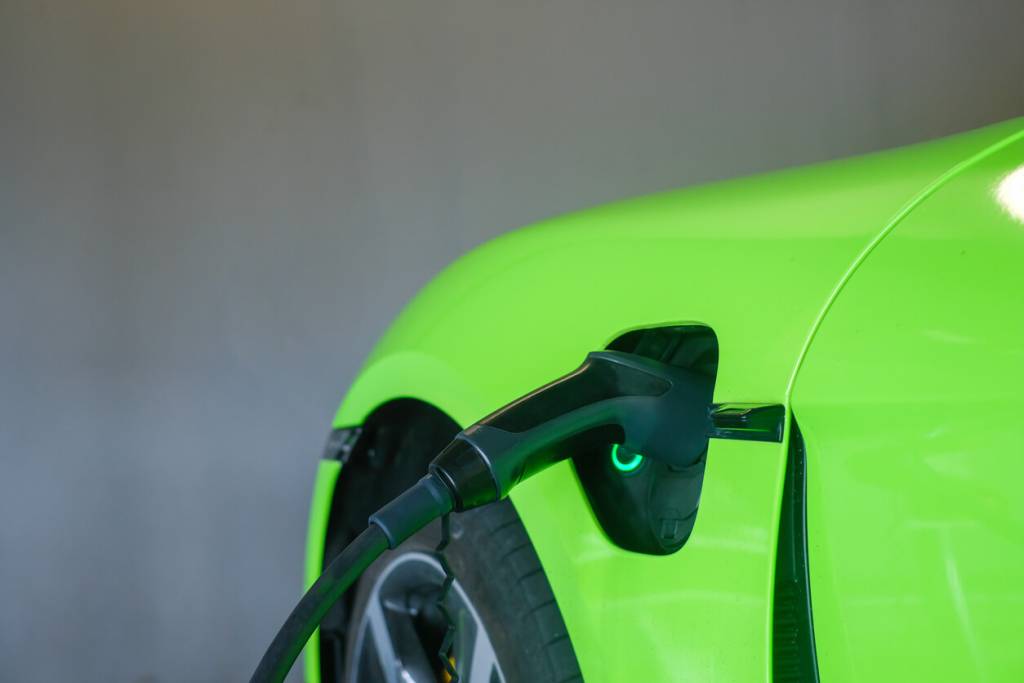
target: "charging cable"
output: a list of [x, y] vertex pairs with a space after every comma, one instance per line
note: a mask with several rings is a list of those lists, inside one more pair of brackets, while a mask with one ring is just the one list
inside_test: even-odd
[[699, 373], [628, 353], [605, 351], [591, 353], [579, 369], [517, 400], [460, 432], [429, 466], [429, 474], [369, 517], [369, 525], [332, 561], [294, 609], [264, 655], [251, 679], [252, 683], [280, 683], [327, 612], [378, 556], [402, 543], [433, 520], [503, 499], [515, 485], [580, 450], [614, 443], [679, 468], [695, 464], [707, 448], [712, 380]]

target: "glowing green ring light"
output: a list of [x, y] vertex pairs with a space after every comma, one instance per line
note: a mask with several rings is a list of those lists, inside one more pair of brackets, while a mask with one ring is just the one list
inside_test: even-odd
[[623, 473], [630, 473], [636, 471], [642, 464], [644, 460], [644, 456], [639, 453], [633, 453], [630, 458], [623, 460], [620, 456], [620, 444], [614, 444], [611, 449], [611, 461], [616, 470]]

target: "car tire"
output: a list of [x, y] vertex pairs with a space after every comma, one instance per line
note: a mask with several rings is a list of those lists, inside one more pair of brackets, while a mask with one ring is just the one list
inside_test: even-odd
[[[451, 591], [463, 593], [490, 640], [500, 674], [480, 676], [476, 667], [470, 677], [484, 680], [466, 680], [467, 674], [456, 658], [455, 665], [460, 675], [460, 683], [490, 683], [498, 679], [511, 683], [567, 683], [583, 680], [569, 635], [537, 554], [512, 503], [506, 500], [450, 517], [450, 542], [444, 553], [454, 575], [456, 584]], [[366, 623], [368, 605], [388, 569], [409, 561], [429, 562], [440, 539], [440, 522], [435, 522], [374, 563], [361, 578], [356, 589], [348, 632], [346, 681], [364, 683], [377, 675], [386, 680], [374, 664], [358, 668], [367, 640], [360, 641], [361, 624]], [[438, 637], [436, 625], [428, 646], [436, 680], [448, 681], [434, 647]], [[434, 574], [426, 581], [434, 591], [430, 600], [433, 604], [439, 589], [440, 576]]]

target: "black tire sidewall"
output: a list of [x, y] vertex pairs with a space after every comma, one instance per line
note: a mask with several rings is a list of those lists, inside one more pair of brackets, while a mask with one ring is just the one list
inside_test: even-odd
[[[537, 555], [511, 502], [506, 500], [482, 508], [451, 516], [451, 540], [444, 554], [457, 581], [484, 624], [507, 683], [557, 683], [582, 680], [566, 629]], [[440, 522], [434, 522], [367, 569], [356, 588], [346, 650], [348, 664], [345, 681], [351, 680], [351, 663], [355, 653], [356, 624], [360, 621], [374, 583], [388, 565], [402, 554], [415, 552], [433, 554], [440, 539]]]

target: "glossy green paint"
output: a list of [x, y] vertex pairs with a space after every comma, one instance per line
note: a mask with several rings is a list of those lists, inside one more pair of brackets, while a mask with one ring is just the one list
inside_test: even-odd
[[[1024, 225], [996, 199], [1004, 177], [1024, 165], [1022, 134], [965, 165], [893, 227], [852, 273], [814, 338], [793, 390], [793, 409], [803, 429], [807, 450], [811, 587], [820, 670], [823, 680], [1024, 681], [1024, 495], [1024, 421], [1020, 409], [1024, 380]], [[1013, 198], [1024, 207], [1024, 187]]]
[[[309, 589], [323, 571], [323, 559], [329, 515], [336, 485], [341, 469], [341, 463], [336, 460], [321, 460], [318, 465], [310, 509], [309, 523], [307, 532], [305, 562], [305, 589]], [[304, 651], [304, 660], [307, 672], [320, 672], [319, 629], [316, 629]]]
[[[708, 324], [718, 334], [721, 358], [715, 400], [787, 403], [797, 368], [812, 335], [847, 270], [912, 199], [950, 169], [1022, 127], [1018, 121], [941, 141], [849, 160], [637, 199], [555, 219], [491, 242], [458, 261], [421, 292], [376, 348], [336, 416], [335, 426], [358, 424], [375, 408], [398, 397], [414, 397], [436, 405], [465, 425], [516, 397], [578, 366], [587, 352], [636, 327], [685, 322]], [[771, 592], [776, 532], [786, 445], [714, 440], [710, 449], [700, 511], [692, 538], [682, 551], [664, 558], [629, 553], [610, 544], [596, 525], [569, 464], [558, 465], [522, 485], [511, 494], [548, 574], [587, 681], [766, 680], [770, 677]], [[326, 518], [327, 508], [313, 509], [313, 519]]]

